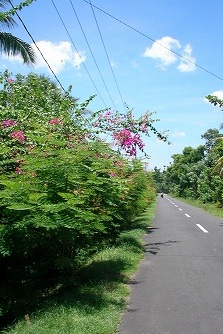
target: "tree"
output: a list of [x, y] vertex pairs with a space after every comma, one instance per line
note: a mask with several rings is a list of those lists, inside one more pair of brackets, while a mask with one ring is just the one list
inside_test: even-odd
[[221, 138], [222, 138], [222, 134], [219, 133], [219, 130], [215, 129], [208, 129], [202, 136], [201, 134], [201, 138], [205, 140], [205, 150], [207, 154], [214, 146], [215, 146], [217, 141]]
[[[215, 106], [217, 106], [221, 108], [222, 111], [223, 109], [223, 100], [215, 96], [208, 95], [206, 98], [207, 98], [209, 102]], [[223, 174], [223, 156], [218, 157], [218, 158], [214, 167], [214, 171], [219, 173], [219, 174], [222, 178]], [[216, 138], [214, 139], [222, 140], [223, 137], [220, 133], [219, 136]], [[221, 130], [223, 128], [223, 124], [221, 124], [220, 127]]]
[[[32, 47], [26, 42], [15, 36], [10, 33], [4, 31], [0, 31], [0, 51], [1, 53], [5, 53], [9, 56], [11, 55], [13, 56], [20, 55], [22, 58], [25, 64], [30, 64], [35, 63], [35, 59], [36, 59], [34, 51]], [[9, 29], [13, 28], [16, 24], [15, 20], [13, 18], [11, 13], [9, 12], [0, 12], [0, 25], [1, 29], [7, 28]], [[0, 8], [5, 8], [5, 4], [12, 4], [10, 0], [3, 0], [1, 1], [0, 2]], [[21, 3], [19, 8], [29, 4], [26, 0], [25, 2]]]
[[203, 164], [202, 162], [204, 158], [204, 148], [202, 145], [194, 149], [194, 148], [190, 147], [184, 147], [182, 154], [176, 154], [172, 156], [173, 162], [171, 166], [169, 166], [164, 174], [165, 178], [165, 182], [171, 192], [172, 192], [176, 195], [184, 197], [188, 197], [197, 198], [197, 185], [198, 181], [202, 168]]

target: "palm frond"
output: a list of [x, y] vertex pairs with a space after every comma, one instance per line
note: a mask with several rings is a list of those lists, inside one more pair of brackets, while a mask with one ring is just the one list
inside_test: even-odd
[[11, 28], [17, 25], [17, 24], [13, 18], [9, 15], [5, 13], [0, 12], [0, 25], [1, 29], [8, 28], [10, 29]]
[[213, 172], [218, 172], [221, 177], [223, 174], [223, 156], [219, 158], [216, 163], [213, 169]]
[[31, 64], [35, 63], [36, 58], [35, 53], [32, 47], [27, 43], [13, 35], [9, 33], [1, 32], [0, 33], [0, 51], [12, 56], [21, 55], [22, 58], [25, 64]]

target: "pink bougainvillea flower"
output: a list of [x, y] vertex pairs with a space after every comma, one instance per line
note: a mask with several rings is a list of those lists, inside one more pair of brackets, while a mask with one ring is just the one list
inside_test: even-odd
[[7, 83], [14, 83], [16, 81], [14, 79], [10, 78], [9, 77], [7, 81], [9, 82]]
[[145, 144], [142, 141], [139, 135], [137, 134], [132, 134], [130, 130], [126, 129], [123, 129], [116, 133], [114, 133], [113, 137], [115, 140], [117, 145], [121, 146], [121, 147], [125, 152], [131, 156], [136, 156], [136, 147], [137, 147], [141, 150], [142, 150]]
[[1, 125], [3, 128], [7, 128], [8, 127], [17, 125], [17, 122], [10, 119], [5, 119], [7, 120], [3, 120], [1, 123]]
[[112, 177], [115, 177], [117, 175], [112, 171], [108, 174]]
[[145, 132], [147, 131], [147, 124], [143, 123], [142, 123], [140, 127], [140, 131]]
[[22, 131], [16, 131], [11, 133], [12, 138], [21, 142], [23, 142], [25, 139], [24, 132]]
[[106, 111], [105, 117], [107, 117], [111, 115], [111, 112], [109, 110], [107, 113]]
[[15, 170], [15, 172], [19, 175], [23, 174], [23, 171], [18, 167], [16, 167]]
[[59, 124], [63, 123], [60, 121], [62, 120], [57, 119], [59, 118], [53, 118], [55, 119], [51, 119], [49, 122], [50, 125]]

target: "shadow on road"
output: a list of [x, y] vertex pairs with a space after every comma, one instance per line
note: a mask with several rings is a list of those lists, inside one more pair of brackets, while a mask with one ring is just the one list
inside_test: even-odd
[[146, 229], [146, 233], [149, 234], [156, 231], [157, 230], [161, 229], [159, 228], [151, 227], [147, 227]]
[[169, 241], [162, 242], [148, 243], [144, 245], [145, 249], [145, 252], [148, 252], [154, 255], [156, 255], [163, 245], [164, 246], [169, 246], [175, 243], [177, 243], [181, 241], [171, 240], [167, 240]]

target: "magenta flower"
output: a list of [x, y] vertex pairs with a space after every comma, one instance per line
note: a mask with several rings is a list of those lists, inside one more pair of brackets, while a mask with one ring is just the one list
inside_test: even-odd
[[23, 142], [25, 139], [24, 132], [22, 131], [16, 131], [11, 133], [12, 138], [21, 142]]
[[8, 127], [17, 125], [17, 122], [15, 121], [10, 120], [12, 119], [5, 119], [7, 120], [3, 120], [1, 123], [1, 125], [3, 128], [7, 128]]
[[111, 177], [115, 177], [117, 175], [115, 173], [111, 171], [109, 174]]
[[10, 78], [9, 77], [7, 81], [9, 82], [7, 83], [14, 83], [16, 81], [14, 79]]
[[132, 144], [132, 136], [130, 131], [126, 129], [123, 129], [118, 132], [119, 133], [114, 133], [114, 138], [118, 143], [118, 144], [124, 148], [126, 146], [128, 146]]
[[113, 137], [118, 145], [128, 154], [131, 156], [136, 156], [136, 147], [138, 146], [139, 149], [142, 150], [144, 146], [144, 144], [138, 134], [132, 134], [130, 130], [126, 129], [123, 129], [118, 132], [119, 133], [114, 133]]
[[16, 166], [15, 171], [18, 175], [22, 175], [23, 173], [23, 172], [18, 166], [17, 168]]
[[51, 119], [49, 122], [50, 125], [59, 124], [62, 122], [57, 118], [53, 118], [55, 119]]

